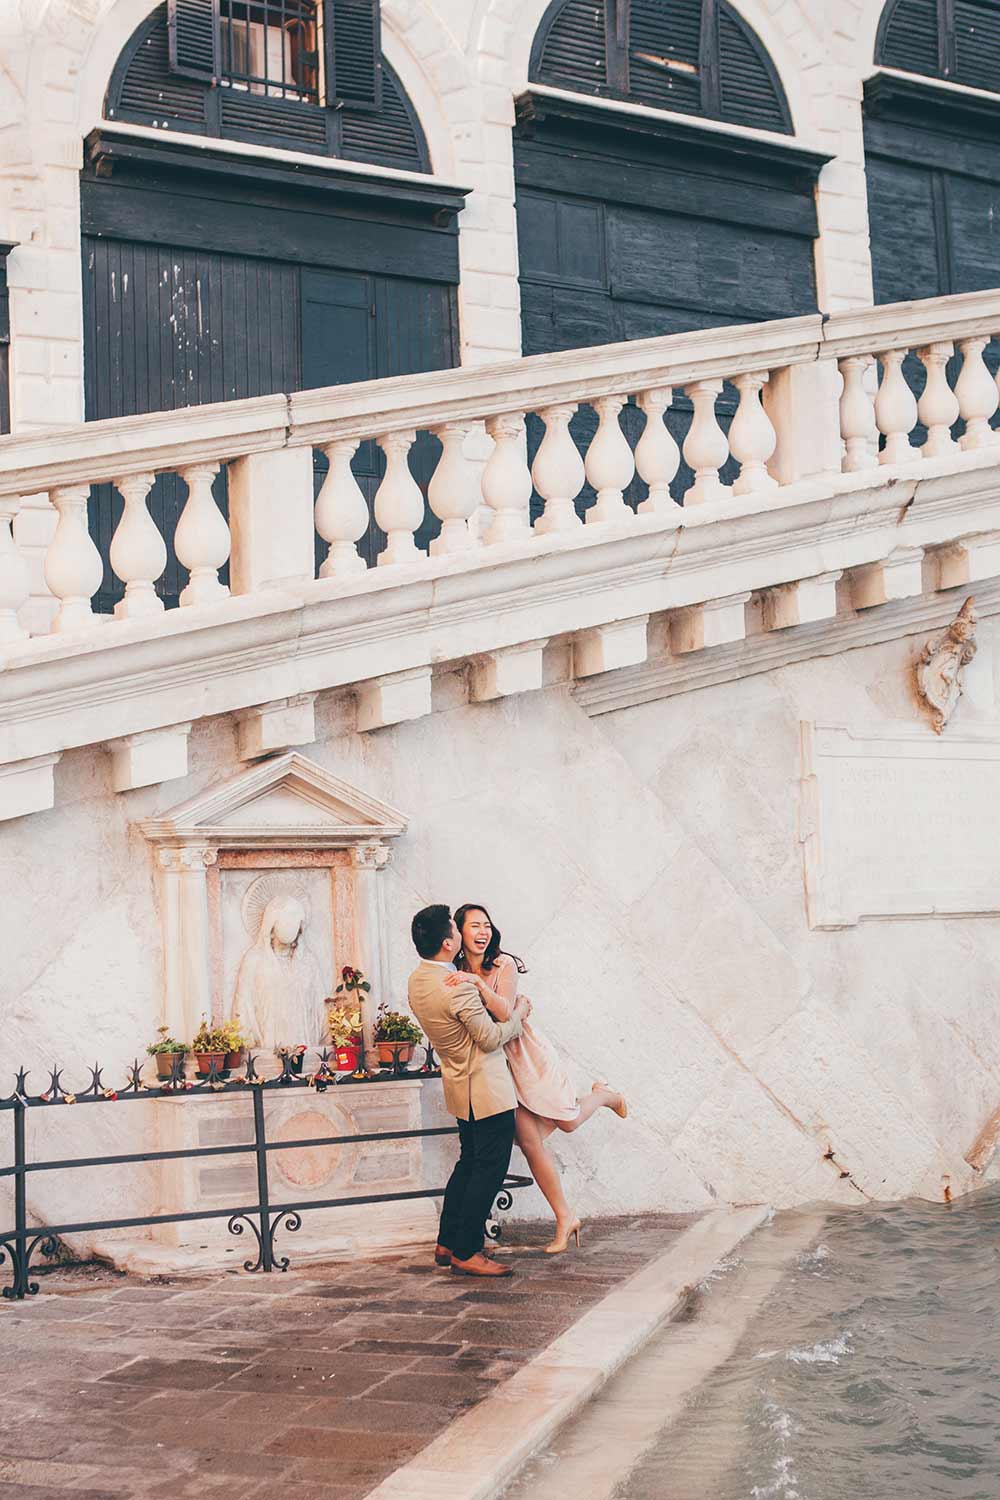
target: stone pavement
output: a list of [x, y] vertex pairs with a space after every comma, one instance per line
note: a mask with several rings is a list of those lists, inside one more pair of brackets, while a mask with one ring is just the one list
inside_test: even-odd
[[339, 1263], [266, 1276], [227, 1270], [212, 1277], [143, 1281], [92, 1266], [43, 1273], [38, 1298], [0, 1305], [0, 1500], [121, 1500], [125, 1497], [281, 1496], [283, 1500], [357, 1500], [535, 1355], [613, 1288], [649, 1262], [692, 1220], [686, 1216], [647, 1216], [587, 1223], [580, 1251], [556, 1258], [542, 1255], [545, 1227], [508, 1225], [500, 1255], [517, 1265], [512, 1279], [485, 1284], [433, 1268], [429, 1251], [370, 1262]]

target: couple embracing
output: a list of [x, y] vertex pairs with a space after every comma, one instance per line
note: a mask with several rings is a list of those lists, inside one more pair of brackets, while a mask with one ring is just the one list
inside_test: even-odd
[[501, 936], [482, 904], [466, 903], [453, 914], [446, 905], [432, 905], [415, 914], [410, 931], [421, 962], [409, 980], [409, 1005], [439, 1056], [447, 1108], [459, 1123], [460, 1155], [445, 1191], [435, 1256], [436, 1264], [472, 1276], [509, 1276], [512, 1270], [483, 1254], [485, 1223], [506, 1175], [515, 1138], [556, 1218], [556, 1237], [544, 1249], [551, 1254], [565, 1251], [573, 1238], [578, 1246], [581, 1224], [568, 1205], [556, 1162], [544, 1144], [554, 1130], [573, 1132], [603, 1106], [625, 1119], [627, 1111], [623, 1096], [599, 1082], [579, 1100], [552, 1044], [529, 1022], [533, 1003], [518, 991], [524, 964], [501, 948]]

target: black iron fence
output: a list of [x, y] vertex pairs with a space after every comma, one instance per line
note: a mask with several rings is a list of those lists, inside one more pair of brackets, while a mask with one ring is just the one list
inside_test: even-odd
[[[249, 1230], [256, 1239], [256, 1257], [243, 1262], [246, 1272], [287, 1270], [290, 1258], [275, 1252], [275, 1234], [280, 1227], [291, 1233], [301, 1228], [303, 1212], [438, 1197], [443, 1187], [277, 1203], [271, 1203], [267, 1156], [270, 1152], [458, 1134], [454, 1126], [268, 1141], [264, 1097], [270, 1091], [337, 1089], [364, 1084], [390, 1085], [397, 1080], [440, 1077], [431, 1047], [427, 1047], [422, 1067], [405, 1066], [397, 1049], [390, 1064], [374, 1075], [361, 1066], [352, 1074], [337, 1074], [328, 1051], [318, 1053], [319, 1067], [304, 1075], [301, 1058], [285, 1055], [276, 1077], [260, 1078], [254, 1053], [235, 1071], [220, 1067], [213, 1056], [207, 1073], [189, 1079], [183, 1055], [175, 1054], [167, 1078], [145, 1079], [139, 1059], [132, 1064], [126, 1084], [119, 1088], [105, 1084], [102, 1067], [94, 1065], [88, 1085], [74, 1094], [63, 1082], [61, 1067], [52, 1069], [47, 1088], [37, 1096], [28, 1093], [28, 1072], [19, 1070], [12, 1095], [0, 1098], [0, 1110], [11, 1113], [13, 1126], [13, 1165], [0, 1166], [0, 1178], [14, 1178], [14, 1227], [0, 1230], [0, 1266], [11, 1265], [11, 1283], [2, 1288], [4, 1299], [23, 1299], [40, 1289], [29, 1273], [36, 1252], [49, 1259], [57, 1255], [63, 1235], [227, 1218], [229, 1232], [237, 1237]], [[256, 1201], [222, 1208], [28, 1226], [26, 1181], [28, 1174], [253, 1154], [256, 1166]], [[121, 1153], [56, 1160], [28, 1161], [26, 1119], [28, 1111], [143, 1101], [217, 1098], [223, 1094], [249, 1094], [252, 1102], [253, 1142], [195, 1147], [181, 1150]], [[512, 1207], [511, 1190], [532, 1185], [532, 1178], [509, 1173], [495, 1204], [500, 1211]]]

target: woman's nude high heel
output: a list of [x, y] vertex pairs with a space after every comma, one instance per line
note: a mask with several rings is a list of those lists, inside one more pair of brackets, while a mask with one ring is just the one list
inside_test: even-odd
[[565, 1252], [569, 1246], [570, 1238], [574, 1239], [576, 1248], [579, 1250], [581, 1225], [581, 1221], [577, 1219], [569, 1225], [564, 1233], [558, 1236], [543, 1248], [545, 1254], [556, 1254]]
[[[619, 1118], [626, 1119], [628, 1115], [628, 1108], [627, 1103], [623, 1094], [617, 1093], [617, 1102], [608, 1106]], [[595, 1081], [591, 1088], [595, 1091], [601, 1089], [610, 1089], [606, 1080], [604, 1081]]]

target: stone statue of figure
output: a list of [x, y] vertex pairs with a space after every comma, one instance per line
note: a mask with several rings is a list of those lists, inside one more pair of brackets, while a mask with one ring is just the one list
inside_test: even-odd
[[976, 616], [973, 597], [969, 595], [955, 619], [946, 630], [926, 643], [917, 664], [917, 680], [918, 692], [930, 710], [934, 731], [941, 734], [962, 695], [962, 671], [976, 655]]
[[325, 992], [319, 966], [309, 953], [305, 942], [305, 913], [302, 903], [290, 895], [271, 898], [263, 910], [257, 937], [244, 954], [239, 967], [233, 1007], [251, 1044], [261, 1047], [319, 1045], [322, 1036], [324, 1017], [322, 1002]]

